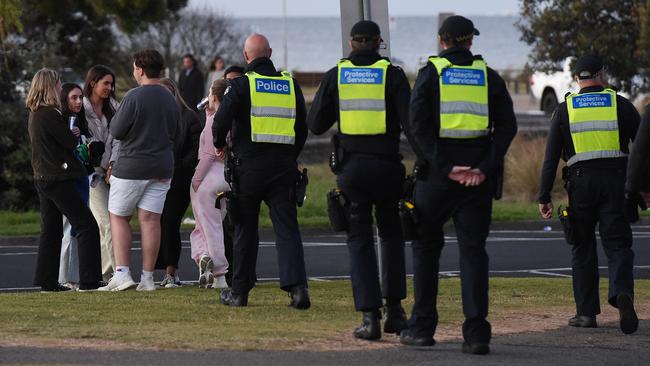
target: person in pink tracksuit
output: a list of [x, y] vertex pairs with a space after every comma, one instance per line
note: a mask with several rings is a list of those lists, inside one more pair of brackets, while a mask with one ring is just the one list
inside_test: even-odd
[[213, 118], [228, 85], [228, 81], [220, 79], [213, 82], [209, 91], [209, 105], [206, 111], [206, 123], [200, 137], [198, 154], [199, 162], [196, 168], [192, 181], [190, 193], [193, 213], [197, 225], [190, 235], [191, 249], [191, 255], [199, 267], [199, 287], [210, 287], [222, 289], [228, 287], [225, 278], [228, 266], [224, 251], [223, 230], [222, 222], [225, 215], [225, 203], [221, 204], [221, 209], [215, 208], [215, 201], [218, 193], [229, 190], [229, 187], [224, 178], [224, 164], [221, 158], [216, 155], [213, 145], [213, 139], [212, 130]]

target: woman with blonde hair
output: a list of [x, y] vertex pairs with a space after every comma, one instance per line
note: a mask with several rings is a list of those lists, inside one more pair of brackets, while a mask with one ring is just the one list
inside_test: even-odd
[[206, 123], [200, 137], [198, 153], [199, 161], [192, 180], [190, 193], [194, 217], [197, 225], [190, 235], [192, 257], [199, 266], [199, 286], [208, 287], [211, 283], [214, 288], [224, 289], [228, 287], [225, 277], [228, 267], [228, 263], [225, 256], [222, 220], [225, 214], [224, 202], [220, 203], [223, 208], [219, 209], [215, 208], [215, 202], [217, 195], [222, 192], [230, 189], [224, 178], [224, 163], [216, 154], [213, 144], [212, 127], [213, 119], [228, 85], [228, 81], [222, 79], [214, 81], [209, 90], [209, 104], [206, 110]]
[[75, 181], [86, 176], [85, 168], [75, 156], [73, 152], [77, 145], [77, 141], [61, 112], [59, 96], [62, 88], [58, 74], [52, 70], [43, 68], [34, 75], [26, 100], [26, 106], [30, 109], [28, 128], [32, 150], [32, 164], [34, 176], [34, 183], [39, 197], [41, 221], [41, 229], [35, 279], [35, 285], [40, 286], [42, 292], [56, 292], [70, 290], [58, 283], [59, 263], [63, 233], [62, 226], [63, 214], [77, 230], [79, 265], [79, 291], [98, 289], [101, 279], [101, 266], [98, 228], [92, 214], [75, 188]]
[[174, 173], [169, 190], [167, 193], [161, 218], [161, 242], [155, 269], [166, 269], [166, 276], [160, 284], [161, 287], [170, 288], [181, 286], [181, 282], [177, 273], [178, 265], [181, 252], [180, 226], [190, 202], [190, 184], [197, 162], [199, 139], [202, 127], [197, 113], [188, 106], [182, 97], [175, 82], [168, 78], [162, 78], [159, 82], [174, 95], [181, 110], [181, 116], [174, 140]]

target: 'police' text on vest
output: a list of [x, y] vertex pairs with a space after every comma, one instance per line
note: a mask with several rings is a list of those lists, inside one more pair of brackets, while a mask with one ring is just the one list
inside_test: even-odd
[[280, 80], [266, 79], [258, 78], [255, 84], [255, 88], [257, 92], [267, 93], [284, 94], [290, 95], [290, 85], [289, 81], [285, 80]]

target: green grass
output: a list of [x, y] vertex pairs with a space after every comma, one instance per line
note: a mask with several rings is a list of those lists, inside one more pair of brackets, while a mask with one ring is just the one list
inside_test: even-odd
[[[327, 216], [326, 193], [335, 186], [335, 176], [331, 172], [326, 164], [306, 166], [309, 170], [309, 183], [307, 191], [307, 198], [303, 207], [298, 208], [298, 217], [301, 227], [320, 228], [329, 228], [329, 221]], [[40, 220], [38, 212], [14, 212], [0, 211], [0, 236], [15, 235], [33, 235], [40, 233]], [[506, 199], [494, 202], [493, 211], [493, 221], [540, 220], [536, 203], [514, 201]], [[260, 215], [260, 227], [271, 227], [271, 221], [269, 217], [268, 208], [265, 204], [262, 204]], [[193, 225], [183, 225], [182, 230], [193, 230]], [[191, 206], [187, 211], [186, 215], [192, 217]], [[132, 219], [133, 226], [137, 228], [137, 221]], [[643, 212], [642, 216], [650, 216], [649, 212]], [[407, 162], [407, 166], [412, 165]]]
[[[359, 314], [354, 311], [349, 281], [311, 282], [312, 309], [299, 311], [286, 307], [288, 300], [276, 283], [265, 283], [252, 290], [247, 308], [230, 308], [218, 304], [217, 291], [187, 286], [171, 290], [158, 290], [152, 293], [140, 293], [132, 290], [118, 293], [64, 293], [56, 294], [24, 293], [0, 293], [0, 341], [28, 342], [34, 344], [65, 342], [69, 344], [84, 341], [96, 342], [111, 341], [132, 347], [170, 347], [180, 349], [233, 349], [240, 350], [263, 349], [271, 350], [305, 348], [313, 350], [325, 349], [334, 342], [345, 344], [353, 341], [350, 333], [359, 320]], [[500, 321], [519, 314], [543, 314], [554, 311], [566, 312], [568, 318], [572, 313], [571, 279], [523, 278], [492, 278], [490, 292], [490, 318], [497, 329]], [[441, 280], [438, 304], [441, 326], [460, 326], [463, 320], [458, 278]], [[636, 280], [636, 303], [650, 299], [650, 280]], [[601, 281], [601, 299], [606, 297], [606, 281]], [[412, 294], [404, 305], [407, 310], [412, 306]]]

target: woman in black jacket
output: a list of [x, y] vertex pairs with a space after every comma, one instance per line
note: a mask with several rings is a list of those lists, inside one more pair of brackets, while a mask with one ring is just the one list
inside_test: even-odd
[[177, 271], [181, 250], [180, 225], [190, 202], [190, 184], [197, 162], [199, 140], [202, 129], [200, 120], [196, 112], [189, 107], [183, 99], [176, 85], [171, 79], [164, 78], [159, 81], [176, 97], [177, 102], [181, 108], [181, 115], [180, 124], [177, 129], [174, 144], [174, 150], [175, 160], [174, 173], [169, 190], [167, 194], [161, 218], [161, 244], [155, 269], [166, 269], [166, 275], [161, 283], [162, 287], [171, 288], [181, 286]]
[[28, 128], [32, 149], [32, 163], [35, 186], [39, 196], [41, 220], [41, 230], [35, 280], [35, 285], [40, 286], [43, 292], [56, 292], [70, 290], [58, 283], [59, 261], [63, 234], [62, 225], [62, 215], [66, 216], [77, 230], [77, 237], [79, 245], [79, 290], [92, 290], [99, 287], [101, 278], [99, 242], [99, 235], [97, 225], [89, 209], [75, 189], [75, 180], [86, 177], [85, 167], [75, 156], [74, 151], [78, 143], [61, 112], [61, 104], [59, 98], [61, 85], [58, 74], [52, 70], [43, 68], [35, 74], [25, 104], [30, 110]]

